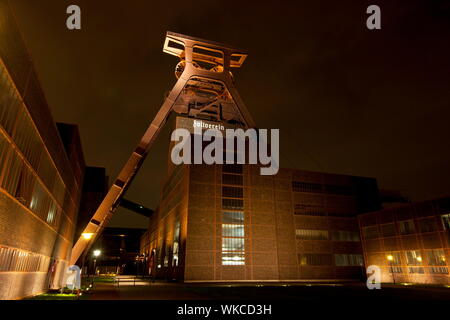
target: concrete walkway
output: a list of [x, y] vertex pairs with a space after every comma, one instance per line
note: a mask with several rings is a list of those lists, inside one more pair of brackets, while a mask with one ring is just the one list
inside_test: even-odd
[[380, 290], [369, 290], [362, 284], [262, 284], [193, 284], [158, 282], [152, 283], [146, 282], [119, 286], [113, 283], [96, 283], [93, 290], [86, 298], [91, 300], [218, 300], [282, 300], [320, 301], [322, 299], [353, 299], [353, 301], [379, 300], [402, 301], [450, 301], [450, 288], [399, 286], [386, 285]]

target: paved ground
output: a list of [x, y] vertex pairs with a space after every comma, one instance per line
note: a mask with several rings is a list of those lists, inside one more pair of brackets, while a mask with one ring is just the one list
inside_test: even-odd
[[146, 283], [137, 283], [134, 287], [133, 283], [117, 285], [113, 283], [97, 283], [93, 291], [86, 297], [90, 300], [244, 300], [295, 300], [316, 302], [322, 300], [334, 299], [345, 301], [365, 301], [369, 299], [374, 302], [379, 301], [450, 301], [450, 288], [440, 287], [424, 287], [383, 285], [381, 290], [369, 290], [363, 285], [358, 283], [352, 284], [291, 284], [287, 285], [277, 284], [233, 284], [229, 285], [219, 284], [185, 284], [161, 282]]

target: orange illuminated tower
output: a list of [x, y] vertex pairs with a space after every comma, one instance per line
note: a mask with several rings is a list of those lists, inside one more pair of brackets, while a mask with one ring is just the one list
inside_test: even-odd
[[248, 55], [242, 50], [222, 44], [200, 39], [167, 31], [163, 51], [172, 55], [177, 56], [180, 60], [175, 69], [175, 74], [178, 79], [176, 83], [130, 157], [122, 169], [105, 197], [74, 246], [71, 257], [71, 264], [75, 263], [83, 253], [87, 251], [108, 223], [133, 179], [137, 173], [147, 155], [149, 150], [172, 111], [178, 114], [193, 118], [218, 121], [227, 124], [235, 125], [245, 128], [255, 128], [254, 122], [233, 84], [231, 69], [240, 67]]

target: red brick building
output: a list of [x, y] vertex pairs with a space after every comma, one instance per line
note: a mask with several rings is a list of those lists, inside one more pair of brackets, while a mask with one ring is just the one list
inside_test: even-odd
[[187, 281], [240, 281], [355, 280], [364, 278], [362, 249], [358, 229], [357, 214], [380, 209], [376, 179], [287, 169], [281, 169], [275, 176], [261, 176], [258, 165], [187, 165], [173, 166], [169, 159], [168, 176], [163, 185], [159, 207], [151, 217], [148, 232], [141, 238], [141, 252], [149, 258], [148, 268], [159, 278]]
[[436, 200], [413, 203], [385, 209], [380, 211], [364, 214], [359, 217], [364, 255], [366, 265], [378, 265], [381, 269], [382, 282], [443, 284], [450, 284], [449, 268], [450, 252], [450, 197]]
[[62, 279], [70, 256], [80, 197], [84, 166], [84, 161], [77, 127], [61, 124], [58, 129], [52, 117], [29, 56], [20, 35], [7, 1], [0, 1], [0, 179], [0, 299], [15, 299], [45, 291], [49, 288], [57, 288], [61, 286]]

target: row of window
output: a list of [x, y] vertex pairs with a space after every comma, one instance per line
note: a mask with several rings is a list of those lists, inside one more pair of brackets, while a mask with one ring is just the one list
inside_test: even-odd
[[332, 231], [324, 230], [300, 229], [295, 229], [296, 239], [305, 240], [330, 240], [337, 241], [356, 242], [360, 242], [359, 232], [355, 231], [341, 230], [330, 230]]
[[[243, 187], [222, 186], [222, 191], [222, 265], [245, 265], [245, 242], [244, 219], [244, 212]], [[237, 164], [233, 165], [222, 165], [222, 180], [223, 184], [229, 184], [242, 186], [243, 182], [243, 178], [242, 174], [243, 170], [242, 165]]]
[[[389, 265], [397, 266], [402, 265], [407, 265], [418, 266], [426, 264], [430, 266], [446, 266], [446, 260], [444, 252], [442, 249], [435, 249], [431, 250], [425, 250], [423, 256], [419, 250], [411, 250], [403, 252], [397, 252], [393, 252], [387, 255]], [[404, 260], [402, 260], [403, 253], [404, 253]]]
[[[43, 143], [23, 103], [17, 93], [4, 66], [0, 64], [0, 125], [11, 138], [17, 148], [12, 145], [4, 135], [0, 133], [0, 185], [10, 194], [34, 211], [45, 221], [53, 225], [57, 225], [61, 208], [64, 208], [70, 217], [76, 208], [70, 192], [66, 188]], [[26, 159], [26, 163], [19, 154], [18, 149]], [[36, 180], [35, 172], [41, 181]]]
[[317, 183], [312, 183], [296, 181], [292, 181], [292, 190], [295, 192], [323, 193], [327, 193], [341, 195], [355, 195], [355, 189], [353, 186], [335, 185], [324, 185]]
[[303, 204], [295, 204], [294, 207], [294, 213], [295, 215], [316, 216], [320, 216], [341, 217], [355, 217], [355, 213], [350, 211], [351, 212], [330, 212], [323, 207], [322, 206]]
[[[57, 226], [62, 212], [61, 205], [58, 205], [56, 201], [44, 187], [28, 166], [17, 153], [17, 152], [0, 132], [0, 168], [4, 168], [3, 176], [0, 176], [0, 186], [24, 205], [30, 209], [43, 220], [53, 226]], [[63, 198], [60, 203], [65, 203]]]
[[[408, 273], [413, 274], [423, 274], [427, 273], [432, 274], [448, 274], [449, 272], [447, 267], [431, 266], [427, 267], [407, 267]], [[392, 273], [405, 273], [404, 270], [405, 270], [403, 267], [399, 266], [390, 266], [389, 268], [389, 272]], [[424, 272], [426, 268], [427, 272]]]
[[7, 272], [47, 272], [49, 267], [50, 261], [49, 257], [38, 254], [27, 252], [21, 250], [5, 247], [0, 247], [0, 271]]
[[[430, 232], [435, 232], [439, 230], [436, 217], [429, 217], [415, 220], [411, 219], [409, 220], [399, 221], [395, 224], [396, 223], [390, 223], [378, 225], [367, 226], [363, 228], [363, 234], [366, 239], [373, 239], [377, 238], [384, 237], [396, 236], [397, 234], [404, 235], [413, 234], [419, 232], [423, 233]], [[441, 219], [444, 229], [450, 230], [450, 214], [445, 214], [447, 215], [442, 215], [442, 219]]]
[[302, 266], [333, 266], [331, 265], [340, 266], [363, 266], [363, 259], [362, 255], [358, 254], [314, 254], [309, 253], [305, 254], [298, 254], [299, 264]]

